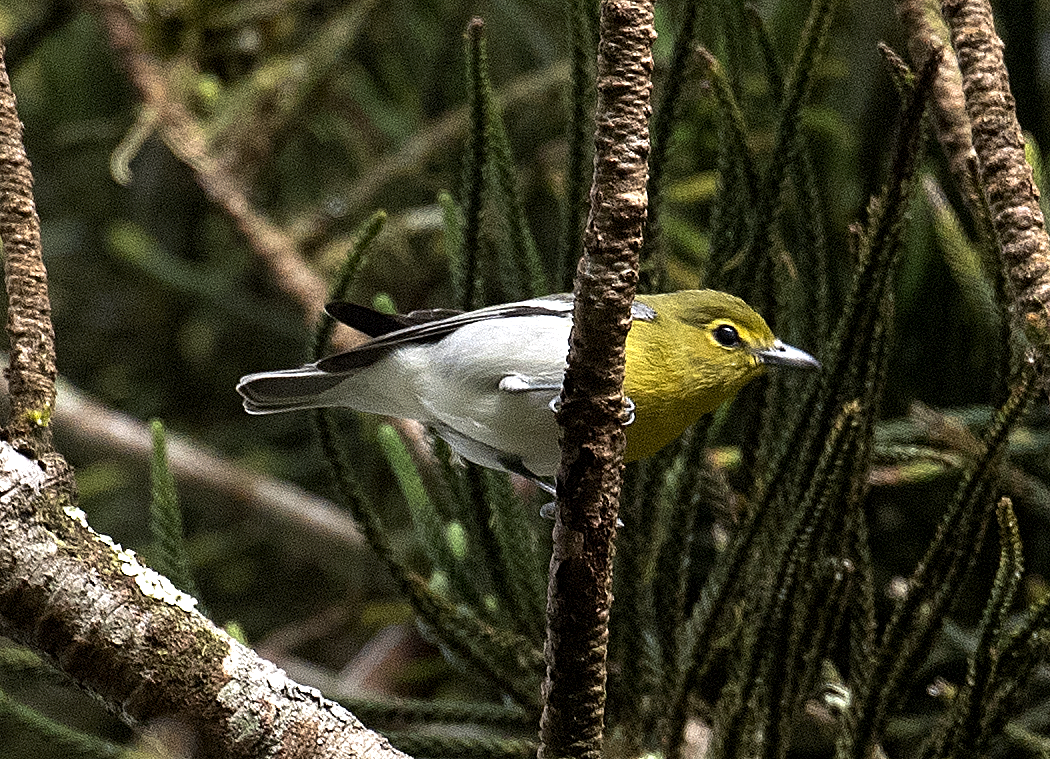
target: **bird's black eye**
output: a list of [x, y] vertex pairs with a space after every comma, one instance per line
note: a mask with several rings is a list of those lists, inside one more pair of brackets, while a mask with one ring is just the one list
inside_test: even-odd
[[716, 327], [713, 331], [714, 340], [724, 347], [735, 347], [741, 343], [741, 339], [737, 330], [731, 325], [724, 324]]

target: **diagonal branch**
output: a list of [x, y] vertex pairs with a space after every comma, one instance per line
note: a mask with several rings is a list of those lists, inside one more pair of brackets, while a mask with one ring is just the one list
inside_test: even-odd
[[91, 531], [76, 504], [76, 493], [71, 471], [60, 457], [50, 453], [42, 463], [27, 458], [6, 443], [0, 443], [0, 558], [0, 632], [36, 650], [134, 726], [162, 717], [179, 721], [194, 733], [200, 757], [366, 757], [370, 759], [406, 759], [381, 736], [367, 729], [348, 711], [289, 679], [280, 669], [229, 637], [193, 608], [195, 600], [177, 590], [167, 579], [144, 566], [132, 552]]
[[168, 79], [161, 63], [145, 48], [130, 6], [121, 0], [91, 0], [88, 4], [100, 19], [118, 59], [139, 92], [145, 107], [155, 110], [166, 144], [178, 158], [192, 168], [198, 183], [210, 200], [225, 211], [246, 239], [254, 252], [272, 272], [275, 280], [294, 300], [310, 321], [316, 320], [327, 294], [324, 281], [310, 269], [290, 236], [256, 209], [250, 201], [248, 189], [211, 154], [203, 129], [184, 104], [171, 96]]
[[[168, 455], [172, 472], [181, 483], [214, 492], [229, 502], [308, 537], [296, 550], [315, 551], [330, 550], [333, 545], [346, 552], [360, 552], [367, 549], [364, 538], [350, 516], [329, 499], [314, 494], [288, 482], [271, 477], [233, 462], [208, 449], [200, 442], [175, 432], [167, 432]], [[70, 383], [59, 378], [58, 385], [61, 401], [52, 418], [60, 443], [65, 440], [87, 447], [92, 456], [116, 456], [145, 463], [153, 453], [149, 426], [131, 416], [107, 407], [86, 395]]]
[[[163, 64], [146, 48], [131, 6], [122, 0], [86, 0], [87, 6], [93, 10], [100, 20], [118, 60], [139, 92], [143, 107], [153, 110], [166, 144], [176, 157], [192, 169], [197, 182], [209, 199], [225, 212], [244, 237], [253, 253], [271, 273], [273, 280], [295, 303], [308, 325], [314, 323], [321, 314], [328, 295], [327, 283], [309, 264], [291, 235], [264, 215], [250, 200], [250, 190], [239, 177], [227, 170], [211, 151], [203, 128], [187, 107], [173, 95]], [[424, 446], [420, 425], [408, 420], [390, 420], [417, 456], [422, 458]], [[351, 346], [347, 332], [341, 331], [334, 342], [336, 346], [345, 349]]]
[[10, 340], [10, 367], [7, 373], [12, 409], [6, 432], [17, 447], [26, 447], [39, 455], [52, 450], [51, 431], [48, 425], [55, 400], [55, 383], [57, 375], [55, 360], [55, 345], [47, 283], [47, 276], [42, 257], [39, 223], [34, 201], [31, 168], [22, 143], [22, 130], [3, 57], [4, 49], [0, 44], [0, 239], [3, 243], [6, 292], [8, 296], [8, 315], [7, 328]]

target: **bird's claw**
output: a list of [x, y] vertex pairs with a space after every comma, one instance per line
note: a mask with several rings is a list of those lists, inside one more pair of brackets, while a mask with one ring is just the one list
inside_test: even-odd
[[[635, 411], [637, 406], [630, 397], [624, 396], [623, 414], [627, 417], [622, 425], [627, 426], [633, 423], [636, 417]], [[557, 413], [560, 409], [562, 404], [560, 396], [554, 396], [547, 405], [551, 411]]]
[[636, 417], [635, 411], [637, 406], [629, 396], [624, 396], [624, 403], [623, 412], [627, 419], [623, 422], [623, 426], [628, 426], [634, 422]]
[[[539, 513], [542, 518], [552, 520], [556, 519], [556, 512], [557, 506], [556, 502], [552, 501], [544, 504], [540, 508]], [[617, 529], [624, 528], [624, 522], [618, 517], [616, 521]]]

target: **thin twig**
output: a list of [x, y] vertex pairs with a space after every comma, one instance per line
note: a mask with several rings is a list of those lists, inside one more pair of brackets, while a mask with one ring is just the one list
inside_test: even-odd
[[[328, 288], [323, 278], [311, 268], [291, 235], [268, 219], [251, 204], [249, 191], [238, 176], [228, 171], [212, 156], [203, 128], [187, 107], [173, 95], [163, 65], [146, 49], [136, 21], [128, 4], [119, 0], [88, 0], [102, 23], [119, 61], [140, 93], [144, 106], [156, 114], [166, 143], [176, 156], [192, 169], [199, 185], [210, 199], [226, 212], [247, 241], [252, 251], [272, 273], [273, 280], [298, 306], [307, 324], [313, 324], [320, 315], [328, 296]], [[428, 459], [428, 449], [418, 424], [407, 420], [390, 420], [411, 448], [417, 461]], [[346, 350], [353, 345], [352, 333], [343, 330], [333, 338], [333, 347]]]
[[207, 196], [227, 213], [261, 261], [270, 269], [277, 284], [291, 296], [312, 323], [319, 315], [327, 292], [324, 280], [311, 270], [290, 235], [268, 219], [250, 203], [248, 190], [237, 176], [225, 169], [210, 152], [203, 128], [184, 104], [173, 96], [163, 65], [146, 49], [129, 5], [119, 0], [90, 0], [89, 5], [94, 7], [120, 63], [139, 92], [145, 106], [156, 112], [165, 142], [175, 155], [192, 168], [198, 183]]

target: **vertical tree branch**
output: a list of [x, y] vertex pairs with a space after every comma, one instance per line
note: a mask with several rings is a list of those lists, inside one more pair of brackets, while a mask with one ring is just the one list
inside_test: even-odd
[[1025, 159], [1024, 140], [1018, 123], [1003, 57], [1003, 44], [995, 31], [991, 7], [986, 0], [941, 0], [942, 11], [949, 26], [961, 73], [967, 113], [970, 119], [973, 143], [977, 158], [980, 182], [992, 214], [992, 223], [999, 241], [1000, 256], [1012, 287], [1015, 304], [1031, 329], [1030, 334], [1044, 356], [1050, 349], [1050, 245], [1031, 168]]
[[647, 208], [646, 193], [653, 39], [653, 6], [646, 0], [602, 0], [597, 73], [596, 153], [590, 212], [584, 236], [584, 253], [576, 272], [574, 321], [559, 418], [564, 430], [558, 504], [548, 589], [545, 700], [539, 757], [601, 757], [612, 561], [624, 446], [622, 390], [626, 339], [638, 276], [638, 260]]
[[7, 326], [10, 342], [10, 364], [7, 375], [12, 408], [6, 431], [12, 443], [41, 455], [52, 450], [51, 433], [48, 423], [55, 400], [56, 367], [54, 333], [51, 321], [46, 272], [42, 259], [39, 224], [34, 202], [31, 168], [22, 143], [22, 130], [3, 56], [4, 50], [0, 44], [0, 239], [3, 243], [6, 291], [8, 296], [8, 317]]
[[931, 93], [931, 100], [937, 137], [946, 156], [950, 170], [973, 213], [981, 213], [975, 151], [971, 137], [970, 122], [966, 114], [961, 72], [954, 52], [947, 49], [949, 32], [941, 15], [938, 0], [895, 0], [894, 4], [897, 16], [907, 35], [909, 54], [916, 70], [921, 70], [932, 55], [940, 54], [939, 70]]

